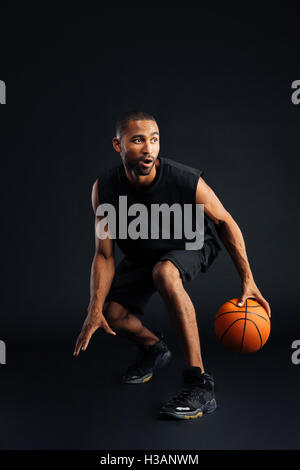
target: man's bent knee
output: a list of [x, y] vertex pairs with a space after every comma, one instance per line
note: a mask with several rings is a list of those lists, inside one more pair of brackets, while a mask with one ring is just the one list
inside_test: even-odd
[[114, 326], [119, 321], [125, 318], [129, 312], [129, 309], [118, 303], [114, 301], [106, 301], [104, 305], [103, 310], [103, 314], [105, 317], [110, 326]]
[[155, 285], [158, 289], [170, 289], [178, 286], [178, 283], [182, 284], [181, 276], [179, 270], [171, 261], [167, 260], [165, 261], [158, 261], [154, 266], [152, 270], [152, 275], [153, 281]]

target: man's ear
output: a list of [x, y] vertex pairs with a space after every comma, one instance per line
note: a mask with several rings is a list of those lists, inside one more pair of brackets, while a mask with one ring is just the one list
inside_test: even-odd
[[113, 146], [114, 148], [117, 152], [121, 152], [121, 139], [116, 137], [114, 137], [112, 141]]

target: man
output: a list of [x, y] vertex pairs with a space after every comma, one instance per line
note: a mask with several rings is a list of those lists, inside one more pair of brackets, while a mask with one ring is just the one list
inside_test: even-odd
[[[134, 362], [130, 365], [122, 378], [123, 383], [144, 383], [150, 380], [155, 371], [169, 362], [171, 355], [161, 333], [151, 331], [143, 325], [137, 315], [141, 315], [148, 300], [157, 289], [165, 304], [183, 350], [186, 365], [183, 371], [183, 390], [161, 407], [160, 414], [183, 419], [196, 418], [204, 413], [214, 411], [216, 407], [213, 376], [205, 371], [201, 355], [199, 336], [195, 310], [192, 302], [184, 287], [185, 283], [195, 278], [200, 271], [205, 272], [215, 259], [221, 248], [212, 229], [213, 224], [230, 255], [241, 277], [242, 287], [241, 306], [249, 296], [257, 299], [271, 316], [270, 304], [265, 300], [254, 281], [247, 257], [244, 241], [239, 227], [214, 193], [201, 176], [203, 172], [167, 158], [158, 157], [160, 148], [159, 129], [154, 116], [143, 112], [128, 112], [117, 121], [116, 136], [113, 140], [114, 149], [120, 153], [122, 164], [107, 171], [94, 182], [92, 193], [92, 203], [95, 214], [95, 241], [96, 249], [91, 271], [91, 293], [88, 313], [76, 343], [74, 355], [78, 355], [81, 350], [85, 351], [94, 332], [99, 328], [112, 335], [119, 335], [135, 342], [141, 351]], [[124, 235], [115, 239], [125, 256], [115, 270], [114, 251], [114, 239], [109, 231], [107, 238], [99, 237], [97, 229], [105, 214], [99, 215], [98, 209], [109, 203], [116, 208], [118, 217], [124, 213], [118, 211], [119, 196], [126, 196], [128, 205], [141, 204], [150, 209], [154, 204], [179, 204], [183, 209], [189, 203], [194, 209], [198, 203], [204, 207], [204, 243], [201, 249], [195, 250], [186, 249], [184, 236], [179, 239], [174, 236], [174, 223], [169, 238], [131, 238]], [[196, 216], [193, 211], [193, 223]]]

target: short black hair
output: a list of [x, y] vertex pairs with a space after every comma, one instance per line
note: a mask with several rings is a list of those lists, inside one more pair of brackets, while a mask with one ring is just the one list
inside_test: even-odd
[[118, 137], [122, 137], [126, 131], [128, 122], [132, 120], [151, 120], [157, 122], [154, 116], [149, 113], [141, 111], [131, 110], [133, 111], [128, 111], [125, 113], [119, 116], [116, 122], [116, 136]]

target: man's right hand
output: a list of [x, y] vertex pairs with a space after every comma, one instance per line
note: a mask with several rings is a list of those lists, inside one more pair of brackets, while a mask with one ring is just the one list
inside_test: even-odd
[[77, 356], [81, 350], [85, 351], [94, 332], [99, 328], [103, 328], [106, 333], [110, 334], [115, 336], [116, 334], [110, 327], [105, 318], [101, 310], [100, 311], [96, 304], [92, 304], [89, 308], [88, 314], [85, 320], [80, 333], [77, 339], [73, 355]]

